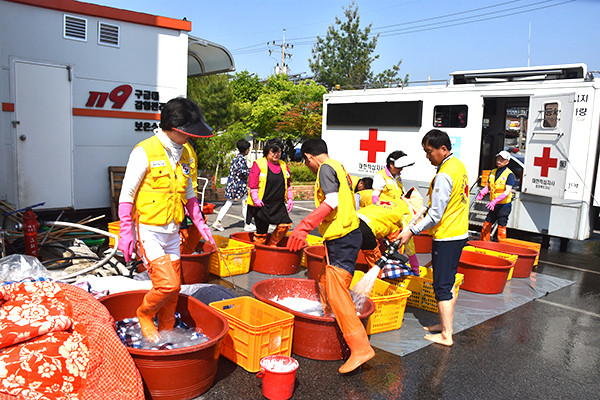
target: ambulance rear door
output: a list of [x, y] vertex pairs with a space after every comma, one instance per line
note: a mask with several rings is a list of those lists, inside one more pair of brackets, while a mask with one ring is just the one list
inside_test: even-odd
[[566, 177], [569, 153], [574, 102], [575, 93], [563, 93], [565, 94], [535, 96], [531, 97], [526, 146], [525, 166], [522, 185], [522, 193], [564, 199]]

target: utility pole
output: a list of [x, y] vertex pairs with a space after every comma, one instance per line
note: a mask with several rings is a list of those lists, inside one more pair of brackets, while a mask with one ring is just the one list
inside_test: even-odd
[[[293, 45], [285, 42], [285, 29], [283, 29], [283, 39], [281, 45], [275, 41], [269, 42], [266, 44], [270, 46], [274, 46], [280, 48], [281, 54], [281, 62], [276, 64], [275, 70], [275, 74], [289, 74], [289, 65], [285, 64], [285, 57], [291, 59], [292, 54], [286, 51], [288, 49], [292, 49]], [[273, 49], [269, 49], [269, 56], [276, 50]]]

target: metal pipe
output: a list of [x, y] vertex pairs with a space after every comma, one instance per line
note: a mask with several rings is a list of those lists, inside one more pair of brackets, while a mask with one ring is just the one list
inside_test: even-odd
[[89, 267], [77, 272], [55, 278], [58, 280], [65, 281], [74, 281], [77, 276], [83, 275], [88, 273], [102, 266], [108, 262], [116, 253], [118, 249], [118, 242], [119, 238], [118, 235], [112, 233], [88, 226], [75, 223], [66, 222], [58, 221], [52, 222], [46, 222], [45, 224], [49, 225], [53, 225], [78, 228], [86, 230], [103, 235], [111, 237], [115, 240], [114, 246], [111, 252], [105, 257], [97, 263]]

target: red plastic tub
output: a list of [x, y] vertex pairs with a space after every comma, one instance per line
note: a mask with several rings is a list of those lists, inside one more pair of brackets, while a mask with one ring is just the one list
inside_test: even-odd
[[[317, 360], [339, 360], [349, 357], [350, 351], [334, 318], [315, 316], [299, 312], [288, 308], [272, 300], [275, 296], [304, 298], [319, 301], [317, 281], [310, 279], [284, 278], [275, 278], [262, 281], [253, 285], [252, 292], [259, 300], [290, 313], [294, 315], [294, 328], [292, 352], [300, 356]], [[371, 299], [367, 298], [361, 309], [359, 317], [365, 328], [369, 317], [375, 310], [375, 305]]]
[[[324, 259], [325, 249], [324, 245], [319, 245], [315, 246], [308, 246], [304, 248], [304, 254], [306, 254], [306, 258], [308, 273], [308, 278], [311, 279], [318, 280], [318, 276], [320, 272], [323, 265]], [[365, 272], [369, 271], [368, 265], [362, 252], [363, 251], [359, 251], [356, 265], [356, 269]]]
[[464, 274], [464, 280], [461, 289], [473, 292], [485, 294], [495, 294], [502, 293], [505, 287], [510, 270], [514, 264], [505, 259], [480, 253], [467, 251], [463, 251], [458, 266], [458, 273]]
[[[181, 315], [182, 320], [191, 327], [198, 327], [211, 339], [207, 342], [188, 347], [166, 350], [150, 350], [127, 347], [141, 375], [144, 385], [146, 399], [163, 400], [183, 400], [192, 399], [207, 391], [212, 385], [216, 375], [221, 343], [229, 328], [227, 319], [195, 298], [180, 293], [177, 306], [177, 310]], [[112, 294], [99, 299], [116, 321], [134, 317], [136, 309], [140, 306], [146, 291], [132, 291]]]
[[[270, 246], [257, 244], [252, 241], [254, 233], [250, 232], [238, 232], [230, 234], [230, 238], [246, 243], [255, 244], [255, 251], [252, 256], [251, 265], [252, 270], [261, 273], [275, 275], [290, 275], [295, 274], [299, 271], [301, 263], [302, 250], [292, 252], [286, 248], [288, 237], [284, 237], [276, 246]], [[270, 233], [267, 236], [267, 244], [270, 239]]]
[[[210, 257], [216, 250], [214, 246], [209, 242], [205, 242], [202, 246], [203, 253], [199, 254], [182, 254], [181, 257], [182, 284], [187, 284], [204, 283], [208, 281], [209, 273]], [[197, 251], [201, 249], [197, 247]]]
[[466, 244], [476, 247], [515, 255], [519, 256], [514, 265], [513, 278], [527, 278], [530, 276], [535, 260], [539, 253], [534, 250], [518, 246], [502, 243], [488, 241], [474, 240], [469, 242]]

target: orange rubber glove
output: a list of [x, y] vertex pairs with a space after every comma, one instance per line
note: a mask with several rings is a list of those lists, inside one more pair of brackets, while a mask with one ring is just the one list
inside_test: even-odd
[[309, 232], [316, 228], [333, 210], [331, 206], [324, 202], [323, 203], [302, 220], [293, 230], [287, 242], [287, 248], [293, 251], [297, 251], [301, 249], [305, 246], [305, 240]]

